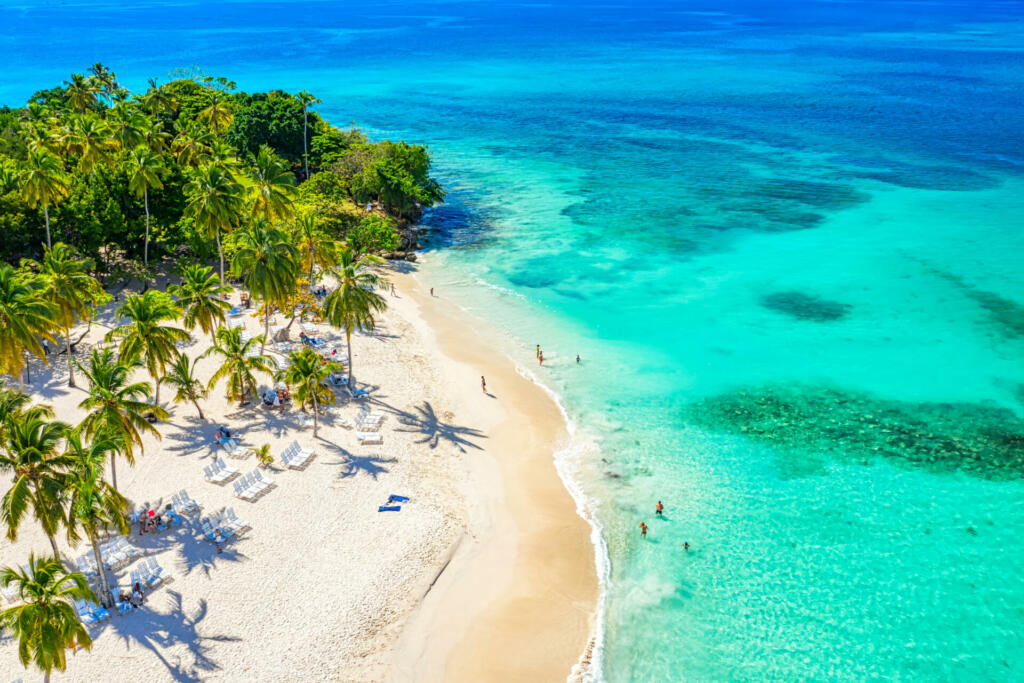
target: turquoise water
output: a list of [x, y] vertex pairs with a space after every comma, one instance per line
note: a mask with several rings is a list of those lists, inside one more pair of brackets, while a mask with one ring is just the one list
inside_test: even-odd
[[[392, 2], [362, 6], [322, 2], [147, 3], [133, 10], [104, 2], [26, 3], [0, 10], [5, 71], [0, 101], [20, 102], [34, 89], [100, 60], [135, 88], [147, 77], [194, 65], [233, 78], [244, 88], [311, 89], [325, 101], [321, 109], [334, 123], [357, 122], [374, 134], [429, 142], [451, 199], [425, 219], [435, 229], [421, 275], [442, 294], [500, 326], [509, 352], [561, 397], [577, 431], [566, 452], [600, 522], [611, 566], [605, 602], [601, 672], [608, 681], [814, 679], [1018, 680], [1024, 678], [1024, 362], [1024, 104], [1024, 14], [1019, 3], [835, 2], [550, 3]], [[543, 369], [532, 360], [536, 342], [546, 350]], [[668, 506], [664, 521], [652, 515], [658, 499]], [[640, 520], [652, 526], [646, 541], [637, 534]]]

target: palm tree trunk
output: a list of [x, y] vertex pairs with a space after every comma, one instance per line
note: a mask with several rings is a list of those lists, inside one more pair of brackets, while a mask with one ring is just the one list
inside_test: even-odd
[[220, 235], [220, 229], [218, 227], [215, 233], [215, 237], [219, 255], [219, 269], [221, 283], [226, 284], [224, 276], [224, 258]]
[[105, 607], [110, 607], [113, 603], [113, 597], [109, 587], [103, 561], [102, 555], [95, 531], [93, 531], [88, 535], [93, 549], [98, 573], [100, 578], [103, 594], [101, 600], [101, 604]]
[[146, 218], [146, 227], [144, 253], [144, 265], [148, 266], [148, 249], [150, 229], [150, 214], [148, 206], [148, 188], [144, 188], [144, 199]]
[[202, 420], [205, 420], [205, 418], [200, 407], [198, 403], [195, 399], [192, 399], [192, 401], [197, 410], [199, 418]]
[[351, 340], [351, 330], [347, 329], [346, 330], [347, 351], [348, 357], [347, 369], [348, 379], [348, 386], [350, 391], [354, 391], [352, 375], [352, 363]]
[[52, 548], [53, 552], [55, 558], [60, 559], [59, 549], [58, 548], [54, 536], [47, 531], [47, 536]]
[[116, 475], [116, 452], [111, 452], [110, 462], [111, 468], [111, 473], [112, 485], [115, 490], [118, 490]]
[[47, 247], [48, 249], [52, 248], [51, 240], [50, 227], [50, 223], [48, 213], [48, 206], [44, 204], [44, 215], [46, 231], [47, 241]]
[[269, 299], [265, 303], [265, 332], [263, 336], [263, 342], [261, 345], [261, 349], [260, 354], [263, 355], [265, 348], [266, 341], [269, 335], [270, 304]]
[[305, 180], [309, 180], [308, 161], [307, 134], [308, 124], [308, 114], [306, 106], [303, 106], [304, 120], [304, 166]]
[[69, 375], [68, 387], [76, 387], [75, 382], [73, 368], [71, 348], [70, 332], [70, 328], [65, 328], [66, 346]]
[[314, 259], [313, 248], [311, 244], [310, 250], [310, 254], [309, 283], [310, 291], [313, 291], [314, 286], [313, 282], [314, 268]]
[[314, 392], [313, 397], [314, 421], [314, 428], [313, 435], [315, 439], [317, 437], [318, 425], [318, 406], [316, 396]]

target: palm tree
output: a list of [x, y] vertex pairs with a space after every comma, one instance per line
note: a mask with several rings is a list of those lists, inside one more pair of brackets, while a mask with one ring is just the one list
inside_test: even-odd
[[79, 620], [73, 606], [75, 600], [95, 601], [96, 597], [81, 572], [66, 573], [58, 558], [37, 558], [33, 552], [29, 557], [27, 569], [4, 568], [0, 573], [0, 583], [5, 587], [15, 584], [19, 596], [23, 602], [0, 613], [0, 623], [17, 638], [19, 661], [27, 668], [31, 663], [44, 672], [44, 683], [49, 683], [52, 670], [66, 671], [66, 649], [75, 652], [79, 647], [90, 651], [92, 642], [87, 630]]
[[184, 123], [179, 119], [175, 124], [176, 135], [171, 143], [177, 164], [182, 167], [188, 166], [198, 167], [199, 163], [208, 153], [213, 140], [213, 135], [209, 131], [194, 123]]
[[269, 146], [263, 145], [259, 150], [248, 171], [248, 182], [252, 200], [252, 215], [265, 218], [269, 221], [286, 217], [290, 214], [297, 193], [294, 176], [284, 161], [277, 156]]
[[51, 246], [50, 224], [48, 209], [56, 205], [69, 194], [67, 178], [59, 158], [49, 151], [41, 148], [30, 148], [27, 153], [27, 158], [21, 178], [21, 188], [25, 199], [33, 209], [42, 205], [45, 219], [47, 247]]
[[205, 419], [198, 401], [206, 398], [208, 391], [200, 380], [195, 376], [195, 370], [200, 359], [198, 358], [190, 365], [188, 357], [181, 353], [160, 381], [170, 385], [176, 389], [174, 401], [178, 403], [189, 401], [196, 407], [200, 420]]
[[142, 103], [152, 115], [159, 116], [165, 112], [173, 114], [178, 108], [178, 103], [174, 96], [158, 85], [156, 79], [152, 78], [148, 79], [149, 87], [146, 93], [141, 99]]
[[182, 283], [178, 285], [170, 285], [167, 290], [179, 299], [178, 303], [184, 310], [184, 325], [191, 331], [198, 325], [205, 334], [210, 334], [212, 339], [218, 323], [224, 323], [226, 317], [225, 312], [231, 309], [225, 297], [232, 292], [231, 287], [224, 285], [216, 274], [212, 273], [212, 266], [188, 265], [182, 271]]
[[30, 507], [49, 539], [55, 558], [59, 554], [54, 536], [67, 521], [64, 504], [67, 475], [70, 460], [58, 449], [69, 428], [67, 424], [57, 421], [49, 421], [38, 415], [20, 414], [17, 419], [9, 419], [4, 427], [4, 452], [0, 453], [0, 469], [12, 475], [13, 483], [0, 503], [0, 514], [8, 528], [7, 538], [17, 541], [17, 533], [27, 511]]
[[[255, 219], [233, 236], [233, 242], [236, 249], [232, 262], [232, 272], [237, 277], [244, 275], [246, 288], [253, 294], [261, 297], [264, 303], [265, 326], [264, 341], [269, 334], [269, 323], [272, 306], [283, 304], [294, 290], [299, 264], [297, 250], [283, 231], [269, 226], [263, 219]], [[265, 350], [261, 345], [260, 354]]]
[[144, 130], [152, 125], [148, 118], [132, 104], [121, 103], [108, 111], [108, 120], [110, 124], [113, 136], [121, 150], [129, 150], [144, 142]]
[[222, 378], [227, 378], [227, 399], [238, 400], [243, 405], [247, 394], [255, 395], [257, 389], [254, 371], [272, 376], [271, 359], [256, 352], [256, 346], [264, 344], [262, 336], [255, 337], [246, 342], [241, 340], [241, 329], [220, 327], [216, 333], [216, 343], [201, 356], [214, 355], [219, 356], [223, 361], [221, 366], [210, 379], [208, 388], [212, 389]]
[[234, 115], [232, 107], [225, 94], [218, 91], [211, 92], [210, 104], [198, 114], [198, 119], [206, 125], [217, 136], [222, 135], [232, 123]]
[[18, 421], [34, 417], [43, 418], [53, 418], [54, 414], [51, 406], [43, 404], [31, 405], [31, 397], [25, 393], [7, 388], [0, 379], [0, 444], [5, 438], [7, 424], [12, 424]]
[[96, 95], [97, 89], [94, 83], [82, 74], [71, 74], [70, 81], [65, 81], [65, 93], [68, 102], [77, 113], [85, 114], [96, 102]]
[[220, 278], [224, 283], [224, 257], [221, 238], [235, 223], [244, 206], [241, 186], [223, 164], [208, 164], [198, 169], [185, 189], [189, 198], [185, 211], [194, 218], [195, 223], [209, 235], [215, 237], [220, 260]]
[[113, 604], [113, 597], [108, 584], [98, 534], [113, 529], [124, 536], [130, 532], [130, 525], [127, 513], [130, 504], [120, 493], [102, 479], [107, 454], [116, 450], [116, 443], [109, 438], [101, 437], [88, 445], [84, 443], [79, 432], [73, 431], [68, 434], [66, 455], [72, 460], [67, 484], [71, 492], [69, 507], [69, 524], [80, 525], [91, 543], [102, 588], [103, 603], [107, 606]]
[[144, 248], [144, 264], [148, 267], [148, 249], [150, 230], [150, 215], [148, 199], [148, 192], [150, 188], [159, 190], [163, 188], [160, 176], [165, 170], [161, 156], [145, 146], [141, 145], [129, 153], [126, 160], [126, 169], [128, 173], [129, 189], [138, 197], [144, 198], [144, 204], [146, 219], [146, 226]]
[[314, 287], [314, 267], [326, 269], [337, 265], [339, 243], [331, 238], [328, 234], [317, 225], [314, 213], [304, 213], [297, 218], [293, 229], [292, 238], [302, 255], [303, 267], [308, 273], [308, 278], [310, 289]]
[[307, 138], [308, 124], [308, 110], [310, 106], [322, 102], [307, 91], [300, 91], [296, 98], [302, 106], [304, 121], [303, 139], [304, 145], [304, 175], [305, 179], [309, 179], [308, 148]]
[[91, 318], [94, 306], [106, 300], [108, 296], [99, 281], [89, 274], [96, 266], [92, 259], [81, 257], [74, 247], [59, 242], [51, 249], [46, 249], [41, 263], [26, 261], [28, 265], [37, 269], [45, 284], [44, 296], [55, 308], [55, 321], [64, 333], [69, 373], [68, 386], [75, 387], [70, 337], [71, 329], [79, 319]]
[[56, 312], [54, 306], [43, 298], [43, 286], [38, 277], [24, 271], [19, 271], [5, 263], [0, 263], [0, 371], [19, 378], [19, 383], [23, 385], [22, 372], [26, 364], [25, 357], [26, 352], [46, 360], [46, 354], [40, 342], [40, 337], [51, 339], [50, 331], [54, 324]]
[[370, 331], [375, 327], [374, 314], [383, 311], [386, 307], [385, 299], [372, 290], [377, 286], [383, 286], [384, 280], [369, 269], [369, 264], [382, 261], [377, 257], [356, 253], [351, 247], [345, 246], [340, 250], [338, 267], [331, 272], [339, 284], [325, 299], [322, 306], [322, 316], [332, 325], [345, 331], [349, 361], [348, 373], [349, 386], [352, 386], [352, 366], [351, 335], [355, 330]]
[[[153, 391], [147, 382], [128, 383], [129, 376], [141, 363], [115, 359], [113, 352], [110, 348], [92, 350], [87, 369], [76, 361], [76, 365], [89, 381], [89, 396], [79, 404], [79, 408], [90, 411], [78, 427], [88, 439], [94, 439], [101, 433], [115, 441], [117, 453], [121, 454], [130, 465], [134, 465], [134, 448], [142, 449], [142, 432], [150, 433], [160, 440], [161, 434], [146, 418], [147, 413], [152, 413], [159, 419], [167, 419], [168, 415], [163, 409], [147, 402]], [[110, 457], [113, 487], [117, 489], [116, 472], [116, 457], [113, 451]]]
[[143, 140], [142, 144], [154, 153], [162, 153], [167, 146], [170, 139], [170, 134], [166, 133], [161, 123], [150, 119], [146, 119], [146, 124], [140, 131]]
[[190, 336], [186, 330], [162, 323], [176, 320], [181, 312], [180, 306], [167, 293], [157, 290], [148, 290], [142, 294], [130, 294], [117, 312], [118, 321], [129, 319], [131, 323], [112, 329], [106, 336], [107, 341], [120, 339], [119, 353], [121, 358], [130, 361], [143, 360], [156, 386], [154, 405], [159, 406], [160, 379], [168, 363], [172, 362], [177, 355], [176, 343], [188, 340]]
[[333, 403], [335, 399], [334, 392], [324, 383], [330, 374], [341, 370], [341, 365], [331, 362], [325, 363], [320, 355], [312, 349], [306, 348], [290, 354], [290, 365], [280, 373], [283, 381], [293, 388], [302, 408], [309, 404], [313, 406], [314, 425], [313, 436], [317, 437], [319, 404], [324, 403]]
[[110, 137], [110, 131], [106, 123], [97, 116], [87, 114], [76, 116], [72, 119], [68, 139], [69, 151], [79, 155], [79, 168], [82, 173], [92, 175], [98, 165], [109, 165], [111, 161], [111, 156], [114, 146]]

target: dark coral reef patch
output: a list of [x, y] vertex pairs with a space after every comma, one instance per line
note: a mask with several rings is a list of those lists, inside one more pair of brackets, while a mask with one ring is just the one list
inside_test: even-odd
[[877, 458], [884, 458], [899, 465], [939, 472], [961, 472], [986, 479], [1003, 480], [1020, 479], [1024, 474], [1024, 422], [1010, 410], [981, 404], [912, 402], [882, 399], [868, 394], [814, 386], [765, 386], [738, 390], [703, 400], [686, 408], [689, 421], [708, 430], [739, 434], [788, 454], [806, 453], [810, 458], [823, 456], [862, 462]]

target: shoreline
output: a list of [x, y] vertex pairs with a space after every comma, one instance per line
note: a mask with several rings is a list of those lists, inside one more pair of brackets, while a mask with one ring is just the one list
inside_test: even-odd
[[[557, 467], [556, 455], [571, 436], [566, 414], [549, 390], [525, 375], [510, 357], [495, 349], [478, 330], [484, 323], [439, 297], [432, 298], [415, 274], [390, 274], [403, 300], [403, 316], [433, 341], [447, 377], [458, 378], [460, 385], [479, 387], [480, 372], [487, 377], [489, 397], [467, 408], [488, 432], [487, 459], [470, 459], [466, 482], [468, 528], [421, 602], [410, 615], [395, 646], [390, 681], [563, 680], [585, 676], [593, 649], [599, 618], [600, 588], [594, 527], [581, 514], [582, 503], [573, 496]], [[508, 651], [530, 652], [529, 661], [507, 660]]]

